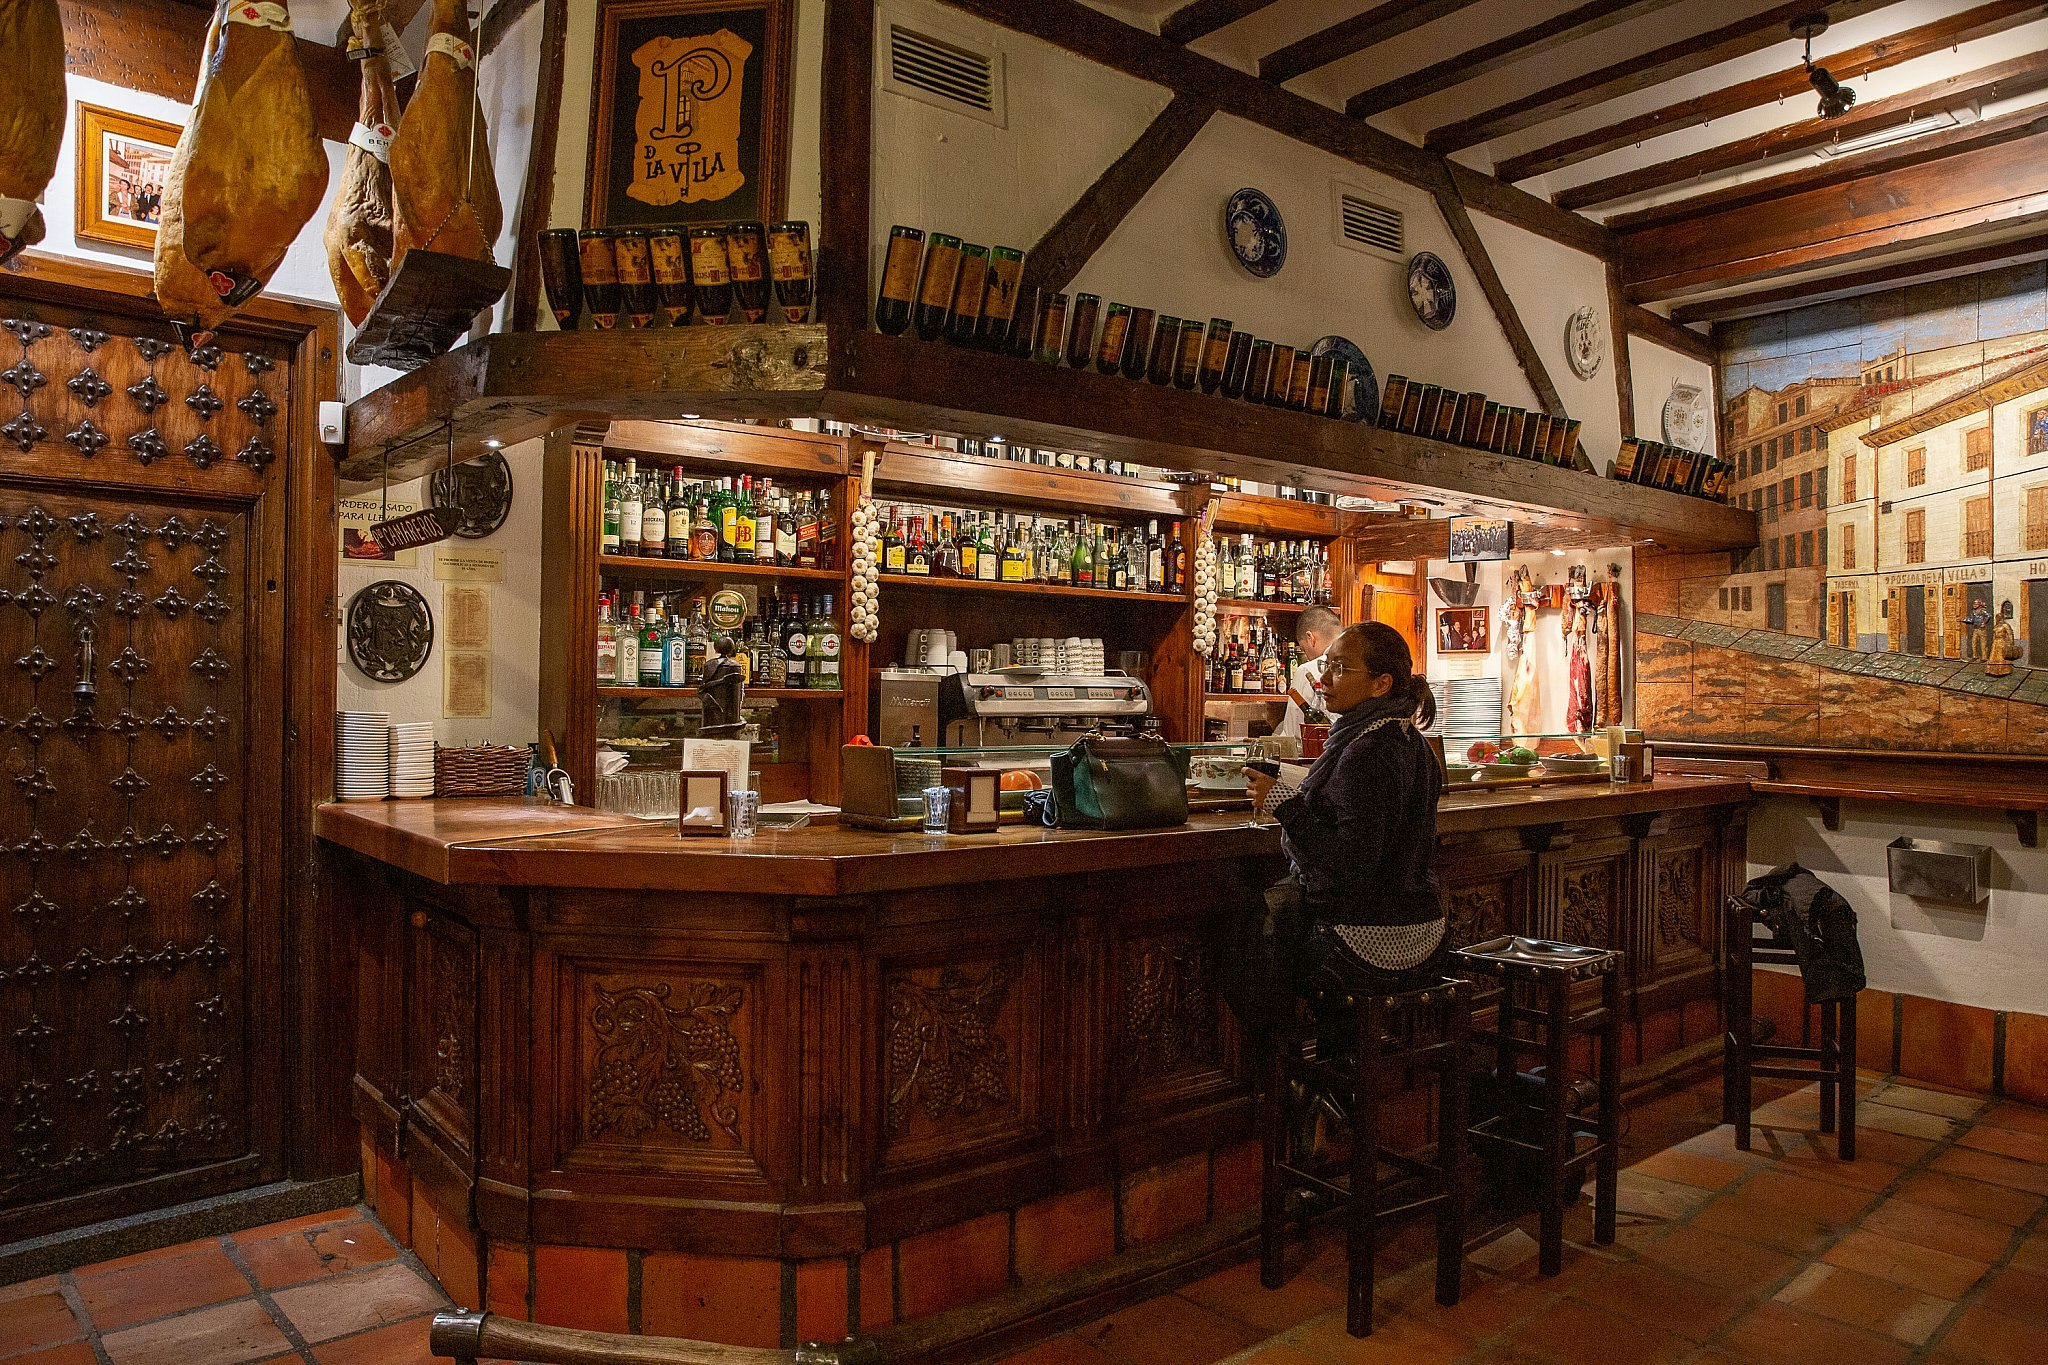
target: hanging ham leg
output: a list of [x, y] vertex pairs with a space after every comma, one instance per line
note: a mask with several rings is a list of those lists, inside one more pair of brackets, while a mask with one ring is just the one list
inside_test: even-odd
[[408, 251], [417, 248], [489, 262], [503, 221], [483, 114], [475, 105], [476, 65], [464, 0], [434, 0], [432, 32], [418, 83], [400, 123], [390, 159], [396, 225], [393, 272]]
[[343, 309], [353, 324], [360, 326], [390, 277], [394, 222], [388, 155], [399, 113], [387, 54], [383, 51], [385, 12], [384, 0], [357, 0], [350, 17], [353, 35], [350, 56], [361, 54], [361, 88], [358, 122], [353, 130], [339, 187], [325, 227], [324, 240], [330, 271]]
[[56, 0], [0, 0], [0, 49], [14, 73], [11, 95], [0, 97], [0, 262], [43, 237], [43, 222], [36, 200], [52, 178], [62, 141], [65, 116], [65, 94], [63, 34]]
[[[264, 286], [320, 203], [326, 186], [328, 166], [286, 6], [273, 0], [234, 0], [215, 17], [192, 121], [180, 140], [166, 197], [157, 250], [158, 298], [175, 321], [210, 332]], [[178, 231], [169, 233], [174, 204]]]

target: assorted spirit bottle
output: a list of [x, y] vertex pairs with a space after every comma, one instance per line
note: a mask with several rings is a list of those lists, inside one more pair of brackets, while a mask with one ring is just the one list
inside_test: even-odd
[[1156, 519], [1141, 529], [1086, 518], [1058, 518], [1026, 513], [896, 504], [882, 508], [878, 566], [885, 576], [1067, 586], [1178, 595], [1186, 592], [1186, 556], [1179, 522], [1172, 522], [1170, 536], [1162, 537]]
[[640, 470], [633, 457], [620, 462], [606, 461], [600, 548], [607, 555], [836, 570], [836, 523], [830, 492], [781, 490], [767, 476], [745, 475], [687, 481], [680, 468]]
[[[709, 626], [704, 599], [688, 594], [621, 590], [599, 595], [597, 638], [597, 682], [600, 687], [685, 688], [698, 686], [712, 657], [718, 633]], [[841, 637], [833, 593], [806, 595], [763, 596], [760, 611], [749, 617], [736, 638], [736, 658], [750, 687], [761, 688], [834, 691], [841, 687]]]
[[1266, 620], [1239, 615], [1226, 615], [1219, 619], [1219, 645], [1209, 658], [1208, 693], [1278, 695], [1286, 691], [1294, 669], [1301, 661], [1299, 647], [1292, 641], [1281, 641]]
[[1218, 535], [1215, 539], [1218, 578], [1217, 595], [1220, 599], [1315, 605], [1328, 605], [1333, 598], [1327, 547], [1311, 539], [1259, 540], [1246, 531], [1238, 536]]

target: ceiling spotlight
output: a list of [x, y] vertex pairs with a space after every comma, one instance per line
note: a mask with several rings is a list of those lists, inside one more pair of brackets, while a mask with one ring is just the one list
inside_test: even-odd
[[1843, 85], [1825, 68], [1814, 64], [1811, 55], [1811, 44], [1814, 37], [1826, 31], [1830, 22], [1825, 14], [1817, 12], [1801, 16], [1790, 23], [1791, 34], [1804, 40], [1804, 63], [1809, 81], [1819, 96], [1818, 117], [1826, 121], [1844, 116], [1856, 101], [1857, 95], [1853, 89]]

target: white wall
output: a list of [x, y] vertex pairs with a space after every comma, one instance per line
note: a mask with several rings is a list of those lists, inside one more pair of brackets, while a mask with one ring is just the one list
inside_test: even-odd
[[[1763, 799], [1750, 819], [1749, 860], [1752, 877], [1796, 859], [1850, 901], [1859, 916], [1859, 935], [1870, 987], [1986, 1008], [2048, 1013], [2048, 861], [2048, 852], [2019, 847], [2013, 826], [1998, 812], [1844, 800], [1840, 832], [1826, 831], [1813, 804], [1794, 798]], [[1903, 835], [1992, 846], [1992, 895], [1980, 911], [1941, 907], [1892, 895], [1888, 888], [1886, 844]]]
[[1718, 455], [1719, 421], [1715, 413], [1712, 366], [1641, 337], [1628, 338], [1636, 435], [1663, 441], [1662, 410], [1676, 382], [1699, 387], [1703, 409], [1708, 415], [1704, 451]]
[[[541, 441], [535, 439], [503, 450], [514, 482], [514, 501], [505, 523], [490, 536], [476, 540], [454, 539], [418, 549], [416, 565], [405, 569], [389, 563], [341, 561], [337, 581], [337, 703], [341, 709], [389, 712], [394, 722], [434, 721], [441, 745], [485, 743], [526, 744], [537, 737], [541, 535]], [[503, 552], [504, 580], [490, 587], [493, 714], [487, 719], [444, 719], [442, 715], [445, 626], [442, 582], [435, 580], [434, 559], [437, 548], [459, 553], [483, 549]], [[435, 642], [428, 661], [413, 678], [393, 685], [367, 679], [349, 660], [340, 630], [345, 628], [346, 604], [365, 585], [388, 577], [406, 581], [424, 596], [435, 619]], [[392, 486], [391, 498], [426, 505], [425, 479]]]

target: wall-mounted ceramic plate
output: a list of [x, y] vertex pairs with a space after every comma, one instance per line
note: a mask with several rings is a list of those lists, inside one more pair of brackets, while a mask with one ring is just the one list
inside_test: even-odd
[[1376, 419], [1380, 401], [1380, 386], [1370, 361], [1356, 344], [1343, 336], [1332, 334], [1318, 339], [1311, 349], [1311, 358], [1331, 354], [1346, 361], [1348, 369], [1341, 414], [1345, 420], [1368, 422]]
[[1233, 194], [1227, 202], [1224, 217], [1225, 232], [1233, 254], [1248, 271], [1261, 278], [1270, 278], [1284, 266], [1287, 254], [1287, 236], [1283, 218], [1271, 198], [1257, 189], [1244, 188]]
[[1409, 263], [1408, 279], [1410, 302], [1419, 320], [1432, 330], [1442, 330], [1448, 327], [1455, 317], [1457, 301], [1455, 282], [1446, 263], [1434, 253], [1425, 251], [1414, 256]]
[[1565, 349], [1572, 372], [1581, 380], [1590, 380], [1598, 373], [1606, 356], [1607, 342], [1599, 319], [1592, 306], [1581, 306], [1570, 315], [1565, 326]]

